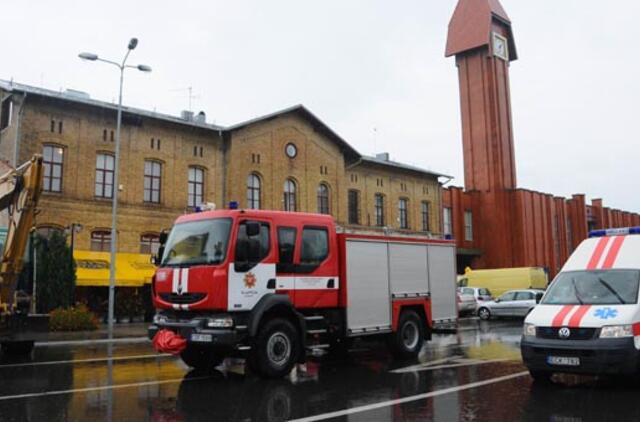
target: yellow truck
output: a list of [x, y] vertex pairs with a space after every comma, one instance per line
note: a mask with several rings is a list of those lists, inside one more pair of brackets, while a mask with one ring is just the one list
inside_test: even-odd
[[458, 287], [480, 287], [489, 289], [495, 298], [507, 291], [517, 289], [546, 289], [548, 282], [548, 278], [546, 273], [543, 268], [537, 267], [522, 267], [520, 268], [513, 268], [474, 270], [467, 268], [464, 275], [459, 277], [458, 282]]

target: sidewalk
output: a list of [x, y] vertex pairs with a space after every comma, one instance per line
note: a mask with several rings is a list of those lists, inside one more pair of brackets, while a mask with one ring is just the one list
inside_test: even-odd
[[[50, 332], [46, 341], [36, 342], [36, 346], [42, 346], [65, 345], [91, 343], [104, 343], [109, 342], [108, 335], [108, 328], [106, 324], [100, 324], [97, 330], [93, 331], [67, 332]], [[148, 341], [147, 336], [147, 329], [150, 323], [130, 323], [126, 324], [114, 324], [113, 342], [143, 342]]]

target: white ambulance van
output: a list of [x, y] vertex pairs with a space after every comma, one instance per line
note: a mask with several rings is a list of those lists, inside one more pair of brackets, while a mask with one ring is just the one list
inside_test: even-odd
[[639, 295], [640, 273], [640, 227], [592, 231], [589, 238], [581, 243], [549, 286], [540, 304], [534, 308], [525, 320], [521, 346], [523, 360], [535, 380], [546, 381], [555, 373], [610, 374], [640, 374], [640, 314]]

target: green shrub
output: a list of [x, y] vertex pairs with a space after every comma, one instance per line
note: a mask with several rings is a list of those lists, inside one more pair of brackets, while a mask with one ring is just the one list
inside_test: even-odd
[[66, 308], [60, 308], [53, 310], [50, 314], [49, 326], [51, 331], [85, 331], [96, 330], [98, 326], [98, 321], [96, 317], [86, 306], [81, 304], [75, 307]]
[[39, 313], [47, 313], [58, 308], [68, 308], [74, 304], [74, 290], [76, 278], [76, 269], [71, 250], [68, 245], [64, 234], [54, 231], [49, 238], [38, 235], [35, 240], [37, 263], [37, 307]]

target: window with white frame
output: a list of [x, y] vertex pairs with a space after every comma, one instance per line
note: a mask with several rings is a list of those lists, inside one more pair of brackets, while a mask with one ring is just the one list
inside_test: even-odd
[[201, 205], [204, 201], [204, 171], [202, 168], [191, 166], [188, 170], [188, 206], [194, 208]]

